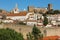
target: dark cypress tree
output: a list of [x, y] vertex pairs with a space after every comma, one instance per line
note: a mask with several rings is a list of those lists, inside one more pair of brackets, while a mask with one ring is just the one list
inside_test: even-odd
[[34, 40], [39, 40], [37, 39], [42, 38], [43, 35], [42, 35], [40, 30], [36, 27], [36, 26], [35, 24], [32, 30], [32, 35], [34, 36]]
[[45, 27], [48, 23], [48, 19], [45, 15], [44, 18], [43, 24]]

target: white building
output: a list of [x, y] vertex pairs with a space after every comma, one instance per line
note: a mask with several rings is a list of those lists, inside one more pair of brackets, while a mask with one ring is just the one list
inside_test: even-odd
[[37, 25], [37, 21], [35, 20], [28, 20], [27, 23], [27, 25], [32, 26]]
[[7, 20], [2, 20], [3, 23], [13, 23], [14, 21], [10, 19], [5, 19]]
[[26, 14], [27, 16], [27, 12], [23, 11], [24, 12], [21, 12], [17, 14], [12, 13], [8, 14], [7, 13], [6, 19], [18, 20], [23, 21], [27, 19]]

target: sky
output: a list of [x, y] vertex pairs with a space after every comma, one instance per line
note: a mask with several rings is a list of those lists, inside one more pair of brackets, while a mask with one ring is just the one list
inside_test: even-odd
[[42, 7], [47, 7], [49, 5], [47, 4], [52, 4], [53, 5], [53, 9], [58, 10], [56, 9], [60, 10], [60, 0], [0, 0], [0, 9], [2, 9], [8, 11], [9, 11], [15, 8], [16, 4], [18, 4], [18, 6], [19, 10], [23, 10], [26, 9], [26, 11], [28, 6], [40, 7], [44, 8]]

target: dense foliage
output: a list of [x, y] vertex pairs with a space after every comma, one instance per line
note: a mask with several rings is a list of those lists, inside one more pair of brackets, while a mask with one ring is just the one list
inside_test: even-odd
[[0, 12], [2, 12], [2, 9], [0, 9]]
[[54, 9], [51, 10], [46, 12], [46, 14], [54, 14], [52, 15], [56, 14], [60, 14], [60, 10], [52, 10]]
[[48, 19], [46, 15], [47, 14], [43, 14], [44, 18], [43, 24], [45, 27], [48, 23]]
[[27, 35], [27, 40], [33, 40], [33, 35], [29, 32]]
[[0, 29], [0, 40], [24, 40], [23, 37], [24, 36], [20, 33], [15, 32], [14, 30], [10, 29], [6, 28], [8, 29]]
[[41, 32], [36, 26], [35, 24], [32, 30], [32, 33], [34, 37], [34, 40], [38, 40], [40, 37], [40, 39], [44, 37], [43, 36]]
[[44, 17], [43, 25], [46, 26], [48, 23], [48, 18], [46, 17]]

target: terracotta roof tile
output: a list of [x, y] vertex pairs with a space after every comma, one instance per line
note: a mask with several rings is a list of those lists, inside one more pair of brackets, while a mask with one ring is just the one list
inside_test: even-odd
[[50, 40], [48, 39], [52, 40], [55, 40], [59, 38], [60, 38], [60, 36], [47, 36], [49, 37], [44, 37], [43, 40]]
[[19, 13], [14, 14], [14, 13], [7, 14], [7, 16], [26, 16], [27, 12], [21, 12]]

